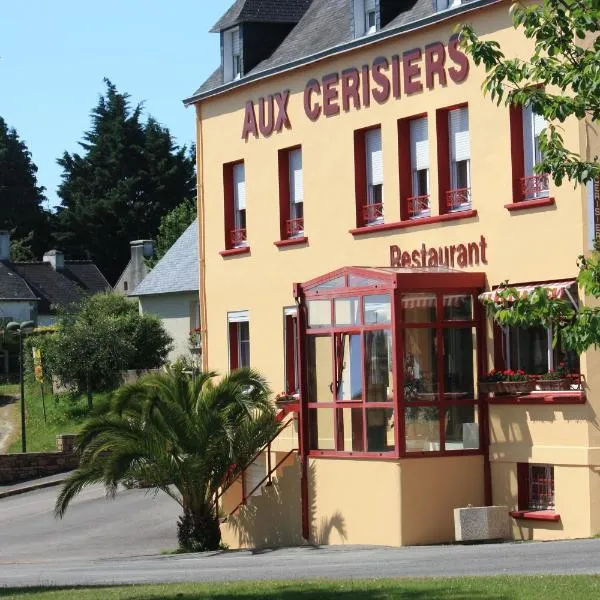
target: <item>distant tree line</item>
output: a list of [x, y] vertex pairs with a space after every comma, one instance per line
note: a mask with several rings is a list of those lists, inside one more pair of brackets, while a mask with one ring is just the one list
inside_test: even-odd
[[92, 259], [111, 283], [115, 282], [129, 259], [129, 241], [136, 239], [156, 239], [162, 219], [175, 210], [176, 217], [170, 217], [171, 224], [162, 228], [171, 232], [161, 243], [160, 256], [195, 217], [194, 207], [196, 186], [194, 148], [177, 145], [168, 129], [151, 116], [144, 119], [142, 103], [132, 106], [128, 94], [119, 92], [109, 80], [105, 80], [106, 89], [91, 113], [91, 125], [79, 143], [81, 150], [72, 154], [66, 152], [57, 161], [64, 171], [57, 192], [61, 202], [54, 212], [44, 209], [45, 189], [37, 183], [37, 168], [26, 145], [15, 130], [0, 117], [0, 228], [12, 232], [12, 260], [39, 260], [45, 250], [56, 247], [64, 251], [69, 259]]

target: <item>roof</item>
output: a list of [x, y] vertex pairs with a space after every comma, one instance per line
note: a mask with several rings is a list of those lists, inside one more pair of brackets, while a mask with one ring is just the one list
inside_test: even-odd
[[[299, 66], [335, 53], [355, 47], [359, 47], [402, 32], [423, 26], [430, 22], [447, 18], [497, 1], [499, 0], [470, 0], [456, 7], [439, 12], [434, 11], [434, 0], [412, 0], [402, 3], [404, 6], [398, 16], [375, 34], [355, 38], [353, 27], [353, 0], [313, 0], [300, 20], [271, 56], [260, 63], [238, 80], [225, 84], [221, 67], [216, 69], [185, 103], [190, 104], [208, 95], [225, 85], [224, 91], [289, 68]], [[230, 10], [243, 3], [238, 0]]]
[[178, 239], [162, 258], [131, 294], [133, 296], [153, 295], [170, 293], [199, 291], [198, 235], [198, 223], [197, 218]]
[[236, 0], [233, 4], [212, 28], [210, 32], [219, 32], [234, 26], [242, 22], [268, 22], [295, 23], [299, 21], [312, 0]]
[[105, 291], [111, 288], [109, 283], [94, 263], [90, 261], [65, 261], [65, 267], [61, 272], [89, 293], [93, 294]]
[[0, 300], [8, 301], [13, 300], [35, 300], [36, 296], [24, 280], [8, 266], [8, 263], [0, 262]]

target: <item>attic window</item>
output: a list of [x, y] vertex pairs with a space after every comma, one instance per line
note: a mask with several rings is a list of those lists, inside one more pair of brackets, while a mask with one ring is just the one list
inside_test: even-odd
[[354, 0], [355, 37], [359, 37], [377, 32], [378, 27], [378, 11], [377, 0]]
[[239, 27], [234, 28], [223, 32], [223, 61], [224, 81], [227, 82], [239, 79], [242, 75], [241, 35]]
[[434, 0], [435, 4], [436, 12], [437, 12], [458, 6], [460, 6], [463, 0]]

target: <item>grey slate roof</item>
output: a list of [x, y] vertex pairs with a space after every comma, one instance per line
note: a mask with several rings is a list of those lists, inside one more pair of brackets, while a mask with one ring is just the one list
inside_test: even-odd
[[198, 223], [197, 218], [179, 238], [156, 265], [131, 294], [133, 296], [139, 296], [183, 292], [193, 292], [199, 290], [198, 275], [199, 262], [198, 257]]
[[35, 300], [37, 297], [21, 276], [14, 272], [9, 266], [10, 263], [0, 262], [0, 300], [10, 301], [13, 300]]
[[65, 261], [65, 267], [62, 271], [66, 276], [89, 293], [93, 294], [105, 291], [111, 288], [109, 283], [94, 263], [90, 261], [80, 260], [82, 261]]
[[313, 0], [236, 0], [233, 4], [212, 28], [210, 32], [219, 32], [234, 26], [242, 22], [266, 22], [295, 23], [299, 21], [307, 7]]

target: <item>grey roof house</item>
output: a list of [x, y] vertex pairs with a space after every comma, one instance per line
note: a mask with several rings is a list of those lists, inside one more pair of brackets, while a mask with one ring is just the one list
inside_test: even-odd
[[190, 355], [190, 332], [199, 326], [199, 297], [198, 222], [196, 219], [178, 239], [151, 271], [146, 276], [130, 295], [138, 298], [141, 314], [153, 314], [159, 317], [168, 333], [173, 337], [174, 345], [168, 359], [171, 362], [182, 356]]

